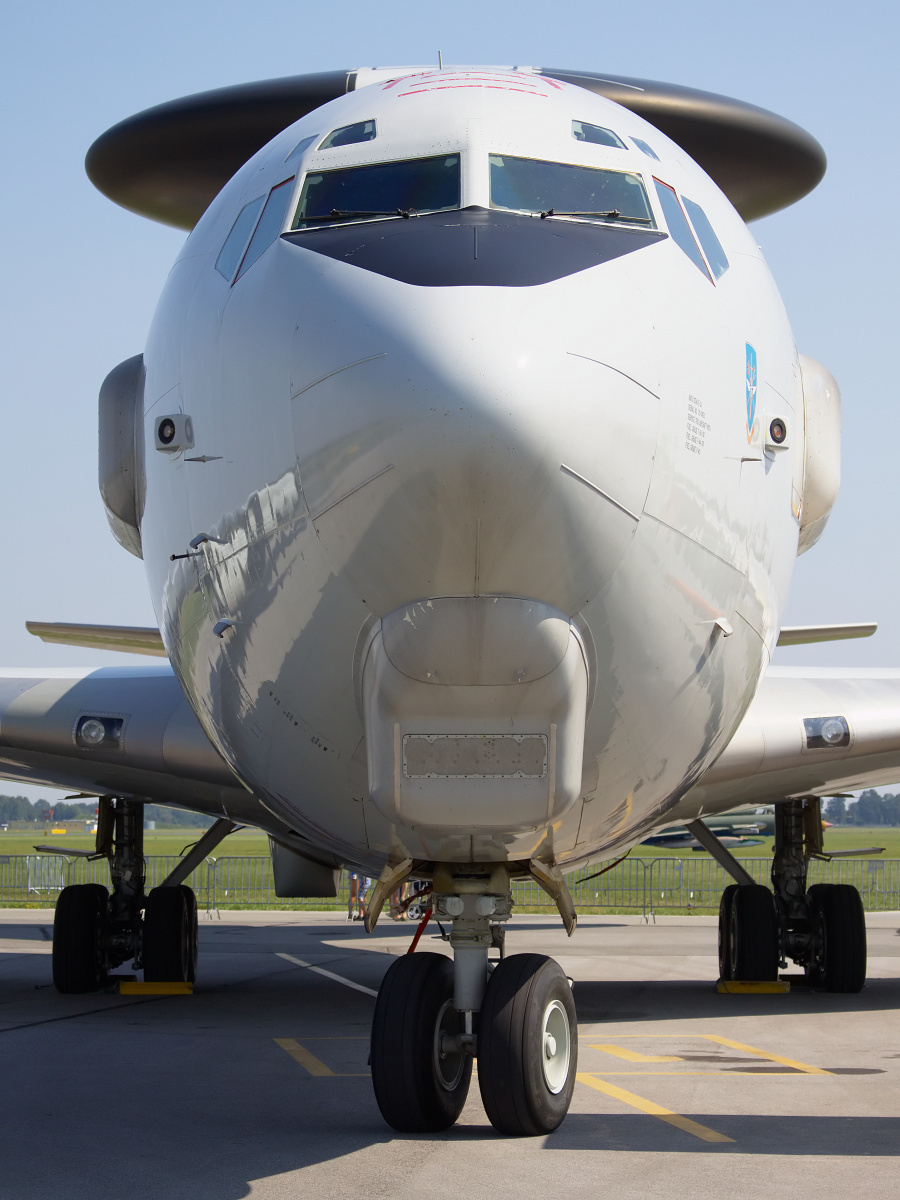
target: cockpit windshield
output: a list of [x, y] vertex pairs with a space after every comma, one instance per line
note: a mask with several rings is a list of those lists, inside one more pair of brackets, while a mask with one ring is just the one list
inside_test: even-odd
[[292, 229], [297, 230], [317, 228], [323, 225], [391, 217], [405, 217], [460, 208], [460, 156], [455, 154], [321, 171], [309, 172], [304, 182]]
[[536, 214], [546, 217], [571, 217], [656, 228], [644, 184], [639, 176], [633, 173], [515, 157], [490, 155], [490, 194], [492, 207]]

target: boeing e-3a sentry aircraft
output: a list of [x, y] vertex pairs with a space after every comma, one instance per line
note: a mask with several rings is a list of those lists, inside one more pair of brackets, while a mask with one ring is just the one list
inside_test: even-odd
[[[684, 821], [733, 876], [719, 916], [723, 976], [771, 979], [788, 957], [829, 990], [858, 991], [865, 978], [865, 931], [859, 894], [840, 885], [805, 888], [808, 858], [821, 850], [820, 796], [900, 778], [900, 674], [767, 671], [775, 643], [865, 634], [873, 627], [780, 629], [794, 560], [820, 537], [839, 485], [839, 392], [827, 370], [798, 354], [774, 283], [746, 222], [795, 201], [818, 183], [826, 166], [819, 144], [792, 123], [747, 104], [668, 85], [537, 68], [405, 69], [303, 76], [189, 97], [124, 120], [90, 148], [87, 172], [102, 191], [125, 207], [191, 231], [166, 283], [144, 352], [115, 368], [100, 391], [100, 485], [113, 534], [145, 563], [159, 630], [33, 625], [48, 640], [158, 654], [169, 663], [140, 668], [6, 674], [0, 682], [0, 754], [5, 777], [68, 787], [102, 798], [97, 850], [110, 856], [111, 889], [73, 885], [59, 897], [53, 947], [54, 982], [65, 993], [95, 989], [110, 968], [132, 958], [150, 979], [194, 978], [197, 906], [183, 879], [239, 821], [269, 833], [280, 894], [334, 896], [337, 870], [352, 865], [379, 877], [366, 923], [372, 930], [387, 896], [405, 879], [427, 881], [453, 955], [409, 954], [389, 968], [375, 1006], [371, 1066], [380, 1111], [396, 1130], [437, 1130], [455, 1122], [468, 1092], [474, 1055], [486, 1112], [498, 1130], [528, 1135], [555, 1129], [570, 1105], [576, 1066], [575, 1012], [567, 980], [553, 960], [530, 954], [487, 960], [511, 915], [510, 881], [531, 876], [551, 895], [570, 934], [577, 920], [562, 872], [618, 854], [673, 821]], [[148, 798], [214, 815], [216, 825], [161, 886], [144, 895], [140, 811]], [[755, 883], [701, 822], [703, 815], [775, 801], [779, 818], [771, 890]]]

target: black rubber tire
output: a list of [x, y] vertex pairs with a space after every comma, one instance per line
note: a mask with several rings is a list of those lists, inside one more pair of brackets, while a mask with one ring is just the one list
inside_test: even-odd
[[732, 979], [730, 950], [731, 916], [734, 895], [738, 889], [738, 884], [731, 884], [724, 889], [720, 901], [718, 927], [718, 950], [719, 978], [726, 981]]
[[810, 984], [835, 993], [857, 993], [863, 988], [866, 978], [867, 958], [865, 914], [861, 898], [855, 886], [842, 884], [819, 884], [809, 888], [808, 895], [814, 930], [814, 941], [819, 943], [819, 952], [805, 970]]
[[52, 967], [53, 983], [59, 992], [65, 994], [81, 994], [96, 991], [103, 985], [106, 977], [105, 938], [108, 890], [100, 885], [84, 884], [65, 887], [60, 893], [55, 912], [52, 951]]
[[449, 1033], [460, 1032], [460, 1016], [453, 1007], [453, 961], [444, 955], [425, 952], [405, 955], [392, 964], [385, 975], [376, 1000], [371, 1036], [371, 1071], [376, 1100], [386, 1122], [399, 1133], [436, 1133], [454, 1125], [467, 1099], [472, 1073], [472, 1055], [439, 1056], [437, 1048], [438, 1020]]
[[198, 924], [196, 899], [192, 890], [183, 885], [175, 887], [159, 887], [152, 889], [148, 897], [144, 913], [142, 951], [144, 979], [148, 982], [194, 982], [196, 977]]
[[779, 955], [777, 921], [773, 893], [761, 885], [742, 885], [737, 887], [732, 899], [729, 940], [731, 979], [741, 981], [771, 981], [777, 979]]
[[[577, 1018], [569, 982], [557, 962], [540, 954], [519, 954], [501, 960], [490, 977], [480, 1013], [478, 1039], [478, 1081], [485, 1110], [492, 1125], [500, 1132], [520, 1136], [532, 1136], [549, 1133], [562, 1123], [571, 1102], [577, 1068]], [[555, 1091], [549, 1085], [544, 1064], [544, 1033], [546, 1017], [554, 1005], [554, 1017], [567, 1025], [568, 1058]]]

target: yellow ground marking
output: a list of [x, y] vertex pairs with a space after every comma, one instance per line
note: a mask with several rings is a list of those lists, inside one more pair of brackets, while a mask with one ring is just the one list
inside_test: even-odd
[[733, 1139], [689, 1118], [671, 1111], [651, 1101], [585, 1073], [578, 1072], [576, 1076], [578, 1081], [649, 1115], [654, 1116], [704, 1141], [714, 1143], [734, 1143]]
[[189, 982], [176, 981], [170, 982], [159, 982], [122, 981], [117, 984], [119, 995], [193, 995], [193, 984]]
[[732, 1049], [739, 1050], [754, 1056], [792, 1068], [797, 1071], [808, 1074], [827, 1075], [832, 1073], [824, 1069], [806, 1064], [786, 1057], [771, 1053], [753, 1047], [718, 1035], [701, 1035], [705, 1039]]
[[639, 1063], [657, 1063], [680, 1062], [685, 1061], [680, 1056], [674, 1056], [644, 1055], [638, 1052], [610, 1044], [594, 1044], [590, 1048], [612, 1055], [630, 1062]]
[[785, 980], [773, 981], [737, 981], [719, 980], [716, 985], [716, 989], [719, 994], [785, 994], [790, 992], [791, 988], [790, 982]]
[[275, 1038], [275, 1042], [312, 1075], [334, 1077], [335, 1073], [298, 1042], [294, 1039], [286, 1038]]

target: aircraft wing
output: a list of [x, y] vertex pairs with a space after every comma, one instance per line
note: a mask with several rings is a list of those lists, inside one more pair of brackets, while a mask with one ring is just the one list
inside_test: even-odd
[[783, 668], [769, 668], [757, 695], [728, 747], [702, 778], [666, 816], [666, 826], [676, 819], [689, 820], [745, 805], [770, 803], [787, 798], [814, 795], [821, 796], [900, 783], [900, 669], [855, 670]]
[[98, 649], [112, 650], [165, 658], [167, 657], [159, 630], [152, 627], [127, 627], [26, 621], [26, 630], [46, 643], [69, 645]]
[[259, 805], [237, 780], [209, 740], [187, 702], [169, 664], [150, 664], [138, 667], [80, 669], [0, 671], [0, 777], [24, 783], [43, 785], [91, 794], [108, 794], [150, 799], [240, 821], [259, 821]]

